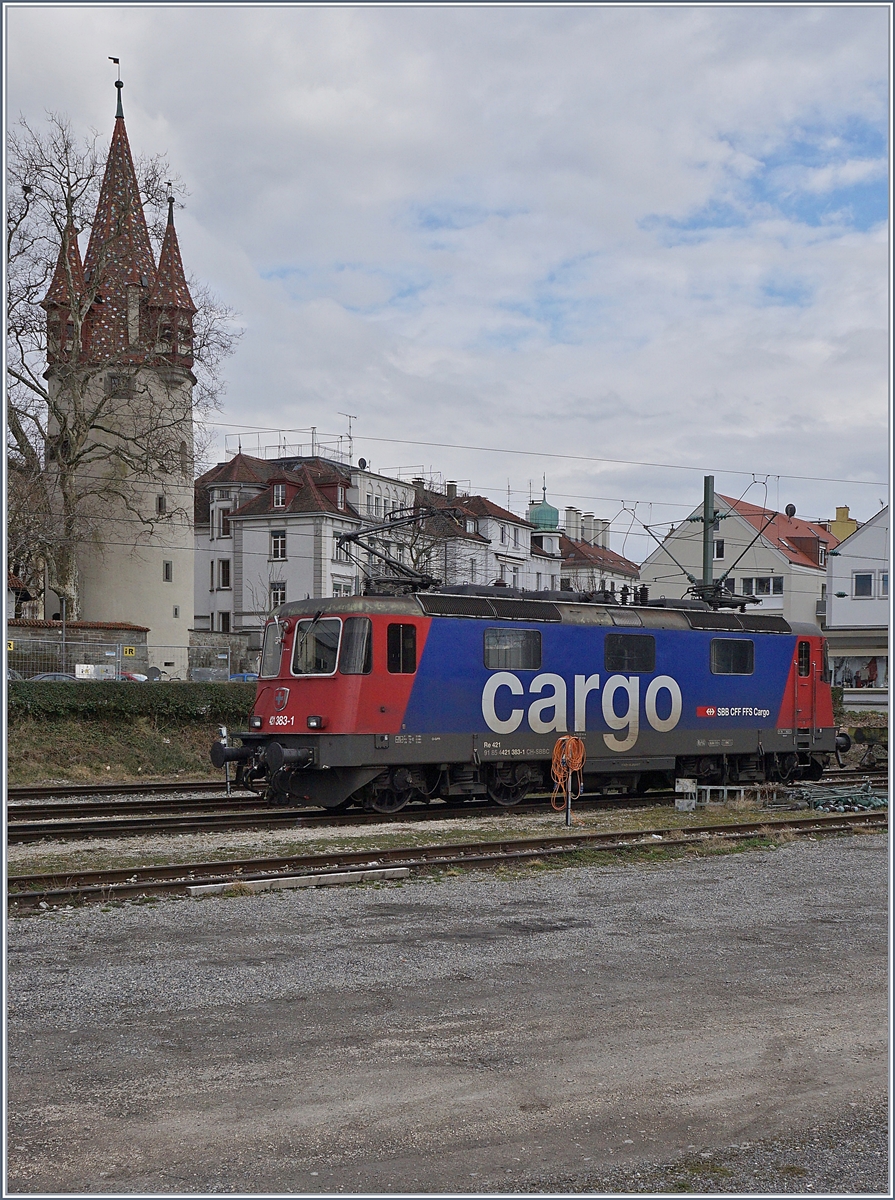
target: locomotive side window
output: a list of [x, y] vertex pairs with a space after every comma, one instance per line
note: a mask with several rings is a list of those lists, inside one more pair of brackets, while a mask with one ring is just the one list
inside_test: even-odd
[[484, 664], [487, 669], [532, 670], [540, 670], [542, 656], [541, 647], [541, 634], [539, 630], [507, 629], [492, 628], [484, 630]]
[[372, 623], [368, 617], [350, 617], [345, 620], [339, 663], [339, 669], [341, 674], [358, 675], [369, 674], [372, 670]]
[[341, 621], [335, 618], [323, 619], [315, 619], [300, 620], [296, 627], [292, 665], [292, 673], [298, 675], [316, 675], [333, 674], [336, 669], [337, 656], [341, 626]]
[[655, 670], [655, 639], [652, 635], [634, 634], [614, 634], [606, 634], [604, 646], [604, 666], [607, 671], [622, 672], [650, 673]]
[[411, 624], [389, 624], [387, 631], [387, 665], [389, 673], [414, 673], [416, 669], [416, 627]]
[[723, 675], [750, 675], [754, 673], [754, 641], [744, 639], [724, 639], [718, 638], [711, 641], [711, 673]]
[[280, 627], [276, 622], [272, 622], [265, 628], [260, 670], [260, 677], [265, 678], [270, 678], [278, 676], [280, 668], [281, 650]]
[[800, 641], [798, 645], [798, 675], [805, 678], [811, 674], [811, 647], [809, 642], [805, 641]]

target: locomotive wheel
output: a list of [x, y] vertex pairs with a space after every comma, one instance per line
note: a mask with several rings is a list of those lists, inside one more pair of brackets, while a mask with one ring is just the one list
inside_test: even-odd
[[389, 789], [385, 789], [376, 793], [369, 801], [370, 809], [385, 814], [390, 814], [401, 810], [407, 805], [413, 793], [409, 790], [401, 792]]
[[498, 805], [508, 807], [518, 804], [525, 796], [529, 790], [530, 786], [529, 782], [512, 784], [508, 784], [495, 779], [489, 785], [488, 793], [491, 799]]

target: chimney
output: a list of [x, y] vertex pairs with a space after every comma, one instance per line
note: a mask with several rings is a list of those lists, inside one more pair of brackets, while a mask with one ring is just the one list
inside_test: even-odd
[[581, 517], [581, 522], [582, 540], [593, 545], [595, 530], [595, 521], [593, 513], [583, 513]]
[[457, 485], [456, 481], [447, 481], [446, 486], [446, 495], [448, 499], [456, 499], [457, 495]]
[[594, 540], [593, 544], [604, 549], [609, 549], [609, 521], [605, 519], [595, 519], [594, 524]]
[[581, 515], [579, 511], [573, 507], [567, 507], [565, 510], [565, 532], [568, 539], [574, 541], [581, 541]]

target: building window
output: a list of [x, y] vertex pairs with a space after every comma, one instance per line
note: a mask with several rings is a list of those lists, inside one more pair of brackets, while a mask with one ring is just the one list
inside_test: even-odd
[[752, 640], [740, 639], [713, 639], [711, 643], [710, 660], [712, 674], [733, 675], [750, 675], [754, 673], [754, 644]]
[[373, 515], [374, 510], [373, 499], [373, 495], [372, 491], [368, 491], [367, 496], [366, 506], [368, 515]]
[[872, 598], [873, 594], [873, 574], [870, 572], [857, 572], [853, 574], [853, 598]]
[[231, 585], [231, 559], [220, 559], [218, 563], [218, 585], [220, 589], [230, 589]]
[[218, 536], [222, 538], [229, 537], [231, 532], [230, 529], [230, 522], [229, 518], [231, 509], [229, 507], [219, 510], [219, 521]]
[[132, 375], [126, 374], [114, 373], [106, 376], [106, 384], [107, 394], [113, 398], [131, 398], [134, 393], [134, 380]]
[[771, 581], [770, 577], [755, 578], [755, 595], [759, 596], [770, 595], [771, 593]]
[[778, 577], [772, 577], [772, 594], [777, 595], [782, 595], [784, 590], [784, 581], [782, 576]]
[[536, 572], [536, 590], [542, 590], [542, 576], [541, 572]]
[[156, 496], [156, 513], [160, 516], [166, 514], [166, 499], [165, 495], [161, 494]]
[[880, 597], [884, 598], [888, 598], [889, 592], [889, 575], [888, 571], [880, 572]]
[[283, 483], [277, 483], [273, 485], [273, 508], [281, 508], [285, 507], [286, 501], [286, 485]]
[[345, 506], [345, 489], [343, 486], [339, 486], [337, 490], [337, 506], [342, 510]]
[[484, 666], [490, 670], [539, 670], [541, 666], [541, 632], [536, 630], [502, 629], [485, 629], [484, 634]]
[[169, 560], [165, 560], [163, 563], [163, 572], [162, 577], [164, 582], [173, 582], [173, 562]]
[[520, 546], [520, 530], [516, 527], [514, 527], [513, 532], [513, 544], [516, 549]]
[[506, 545], [508, 542], [508, 530], [506, 525], [500, 525], [500, 543]]
[[722, 560], [724, 557], [724, 539], [715, 539], [713, 542], [713, 558], [716, 560]]
[[471, 583], [475, 583], [477, 579], [477, 566], [475, 557], [470, 559], [469, 575]]
[[286, 534], [285, 530], [271, 531], [270, 554], [271, 559], [276, 560], [285, 560], [287, 556], [286, 553]]
[[473, 534], [478, 533], [477, 521], [472, 518], [466, 518], [465, 524], [466, 532]]
[[180, 615], [180, 607], [176, 605], [173, 608], [173, 618], [179, 619]]
[[228, 635], [231, 631], [231, 614], [228, 612], [221, 612], [218, 614], [219, 620], [219, 631]]
[[284, 581], [270, 582], [270, 609], [273, 610], [286, 603], [286, 585]]
[[518, 567], [514, 567], [512, 571], [512, 586], [517, 589], [519, 588], [520, 575]]
[[210, 564], [210, 589], [212, 592], [215, 588], [215, 564], [213, 559]]
[[333, 559], [342, 562], [350, 562], [351, 560], [347, 544], [339, 544], [340, 533], [334, 532], [334, 544]]
[[820, 568], [826, 566], [826, 559], [827, 551], [825, 546], [821, 544], [818, 551], [818, 560]]
[[741, 584], [743, 595], [754, 595], [754, 580], [751, 578], [743, 578]]

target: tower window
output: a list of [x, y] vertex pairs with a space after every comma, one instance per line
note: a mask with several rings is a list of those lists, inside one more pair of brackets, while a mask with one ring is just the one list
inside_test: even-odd
[[176, 605], [173, 608], [173, 618], [179, 619], [180, 615], [180, 607]]
[[133, 381], [133, 376], [122, 373], [111, 373], [106, 376], [105, 380], [107, 393], [111, 398], [128, 398], [132, 397], [134, 392]]
[[161, 494], [156, 496], [156, 513], [160, 516], [166, 514], [166, 498], [164, 494]]
[[165, 560], [163, 563], [163, 575], [162, 573], [163, 582], [173, 582], [173, 562], [169, 560]]
[[219, 510], [219, 525], [218, 536], [222, 538], [229, 537], [231, 533], [229, 516], [231, 511], [229, 507]]

